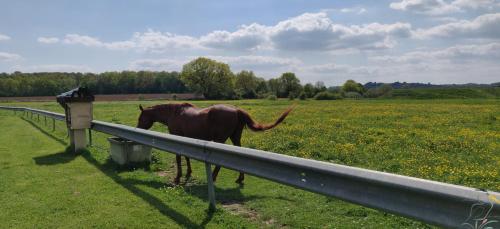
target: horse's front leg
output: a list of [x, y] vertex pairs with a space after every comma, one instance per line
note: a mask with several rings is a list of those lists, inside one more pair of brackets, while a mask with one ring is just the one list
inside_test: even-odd
[[192, 171], [191, 167], [190, 158], [186, 157], [185, 158], [187, 166], [186, 180], [187, 178], [188, 180], [191, 176]]
[[221, 167], [219, 166], [215, 166], [214, 170], [212, 174], [212, 178], [214, 182], [215, 182]]
[[176, 155], [176, 162], [177, 170], [177, 174], [174, 180], [174, 184], [176, 184], [176, 185], [180, 183], [180, 178], [182, 175], [181, 161], [181, 157], [180, 155]]
[[240, 171], [239, 176], [238, 178], [235, 182], [241, 185], [243, 185], [244, 178], [244, 174], [245, 173], [241, 172]]

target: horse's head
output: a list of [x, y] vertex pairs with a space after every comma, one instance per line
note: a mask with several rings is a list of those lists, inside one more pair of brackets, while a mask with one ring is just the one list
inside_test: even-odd
[[146, 129], [150, 129], [155, 121], [157, 121], [154, 119], [154, 115], [151, 109], [145, 109], [140, 105], [139, 107], [141, 111], [141, 113], [138, 120], [137, 128]]

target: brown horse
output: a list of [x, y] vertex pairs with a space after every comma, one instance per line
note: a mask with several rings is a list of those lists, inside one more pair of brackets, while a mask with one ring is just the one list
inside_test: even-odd
[[[193, 138], [221, 143], [224, 143], [229, 137], [235, 146], [241, 146], [241, 139], [243, 128], [247, 126], [254, 131], [262, 131], [270, 129], [276, 126], [283, 121], [292, 109], [292, 108], [287, 109], [274, 123], [265, 125], [257, 123], [253, 120], [247, 112], [241, 109], [225, 105], [216, 105], [202, 109], [188, 103], [180, 104], [166, 104], [158, 105], [146, 108], [139, 106], [141, 113], [138, 122], [137, 128], [150, 129], [154, 122], [160, 122], [168, 127], [170, 134]], [[181, 155], [176, 155], [177, 173], [174, 183], [178, 184], [182, 175], [181, 162]], [[189, 178], [192, 172], [189, 158], [186, 157], [187, 171], [186, 177]], [[216, 166], [212, 175], [213, 180], [215, 181], [221, 166]], [[241, 171], [236, 183], [242, 184], [244, 179], [244, 175]]]

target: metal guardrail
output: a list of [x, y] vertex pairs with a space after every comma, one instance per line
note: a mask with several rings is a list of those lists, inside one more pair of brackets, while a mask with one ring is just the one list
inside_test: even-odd
[[[93, 130], [124, 138], [162, 150], [171, 152], [192, 158], [207, 163], [214, 164], [251, 174], [259, 177], [306, 190], [338, 198], [343, 200], [444, 227], [457, 228], [483, 228], [500, 226], [500, 193], [421, 179], [329, 163], [223, 144], [172, 135], [94, 120], [91, 125]], [[55, 115], [59, 117], [64, 115], [32, 109], [25, 109], [26, 111], [37, 112], [41, 114]], [[207, 173], [211, 171], [207, 166]]]
[[53, 112], [42, 110], [29, 108], [21, 107], [16, 107], [0, 106], [0, 110], [1, 109], [16, 111], [30, 112], [36, 114], [42, 115], [56, 120], [63, 121], [65, 120], [65, 115], [63, 114]]

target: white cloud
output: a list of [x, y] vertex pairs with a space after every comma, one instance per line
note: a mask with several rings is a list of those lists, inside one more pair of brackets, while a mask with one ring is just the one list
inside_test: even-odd
[[430, 29], [419, 29], [415, 32], [415, 36], [418, 38], [445, 37], [472, 38], [493, 38], [497, 39], [500, 38], [500, 12], [495, 14], [485, 14], [478, 17], [471, 21], [467, 20], [463, 20], [444, 24], [429, 28]]
[[103, 42], [96, 38], [84, 35], [74, 34], [67, 34], [63, 40], [64, 44], [78, 44], [90, 47], [102, 47], [113, 50], [124, 50], [129, 49], [135, 47], [134, 43], [130, 41], [125, 41], [107, 42]]
[[[232, 71], [248, 70], [252, 70], [257, 72], [261, 71], [265, 71], [289, 69], [295, 69], [303, 63], [295, 58], [284, 58], [268, 56], [211, 56], [209, 55], [205, 57], [221, 62], [226, 63], [231, 67]], [[180, 59], [161, 58], [159, 59], [141, 59], [133, 61], [129, 64], [129, 68], [133, 70], [169, 71], [182, 71], [182, 66], [192, 60], [197, 58], [197, 56], [190, 56]]]
[[327, 64], [313, 65], [305, 67], [304, 66], [305, 71], [314, 72], [312, 73], [333, 74], [339, 74], [360, 75], [370, 75], [375, 74], [376, 70], [376, 69], [372, 67], [362, 66], [354, 66], [331, 63]]
[[244, 25], [234, 32], [222, 31], [215, 31], [201, 37], [200, 38], [200, 44], [207, 47], [212, 48], [219, 49], [242, 50], [247, 50], [256, 49], [263, 45], [268, 39], [268, 34], [269, 28], [255, 23], [248, 26]]
[[0, 34], [0, 41], [6, 41], [12, 39], [8, 36], [3, 34]]
[[134, 34], [132, 39], [129, 41], [137, 48], [141, 50], [155, 52], [164, 52], [170, 49], [191, 49], [200, 48], [197, 39], [189, 36], [178, 35], [170, 33], [164, 33], [152, 30], [148, 30], [147, 32], [141, 33], [138, 32]]
[[443, 0], [403, 0], [400, 2], [394, 2], [390, 4], [390, 8], [397, 10], [410, 11], [416, 13], [435, 15], [442, 14], [452, 13], [460, 11], [460, 8], [451, 4], [447, 3]]
[[124, 41], [104, 42], [94, 37], [76, 34], [67, 34], [63, 41], [67, 44], [78, 44], [93, 47], [103, 47], [109, 49], [132, 49], [153, 52], [166, 52], [172, 49], [219, 50], [249, 51], [256, 50], [319, 51], [327, 51], [343, 49], [356, 49], [360, 50], [390, 48], [395, 45], [395, 38], [407, 37], [411, 36], [411, 24], [398, 22], [391, 24], [372, 23], [368, 24], [347, 26], [333, 23], [324, 11], [319, 13], [306, 13], [299, 16], [282, 21], [273, 26], [266, 26], [254, 23], [250, 25], [244, 25], [233, 32], [218, 30], [199, 37], [186, 36], [149, 30], [143, 33], [135, 33], [131, 39]]
[[498, 0], [456, 0], [451, 3], [452, 4], [462, 9], [467, 8], [473, 9], [477, 9], [482, 8], [491, 9], [498, 6], [499, 2]]
[[287, 58], [268, 56], [206, 56], [209, 58], [222, 62], [226, 63], [230, 66], [233, 71], [250, 70], [254, 71], [257, 73], [269, 74], [278, 72], [289, 71], [293, 71], [297, 70], [300, 65], [302, 65], [302, 61], [296, 58]]
[[392, 9], [404, 11], [408, 11], [420, 14], [436, 15], [440, 15], [453, 13], [464, 12], [468, 9], [492, 9], [498, 5], [498, 0], [456, 0], [452, 1], [438, 0], [403, 0], [399, 2], [393, 2], [389, 5]]
[[129, 64], [129, 68], [132, 70], [137, 70], [158, 71], [180, 71], [182, 68], [183, 64], [187, 63], [187, 61], [183, 61], [172, 59], [140, 59], [134, 61]]
[[28, 72], [92, 72], [92, 70], [90, 67], [83, 65], [78, 65], [56, 64], [49, 64], [48, 65], [44, 65], [22, 66], [15, 66], [11, 68], [15, 71]]
[[64, 39], [63, 42], [67, 44], [80, 44], [86, 46], [92, 46], [99, 47], [103, 46], [103, 44], [99, 39], [88, 36], [76, 34], [67, 34]]
[[365, 8], [361, 7], [353, 7], [351, 8], [344, 8], [340, 9], [340, 12], [345, 13], [354, 13], [360, 15], [358, 14], [362, 14], [368, 11]]
[[14, 61], [22, 59], [22, 57], [20, 55], [12, 53], [0, 52], [0, 61]]
[[59, 38], [55, 37], [38, 37], [37, 40], [39, 43], [50, 44], [58, 43], [59, 42]]
[[407, 53], [402, 55], [394, 56], [383, 56], [373, 57], [372, 60], [384, 62], [395, 63], [410, 63], [433, 62], [439, 61], [444, 62], [454, 61], [475, 60], [481, 59], [486, 60], [496, 61], [500, 56], [500, 43], [490, 43], [488, 44], [460, 45], [454, 46], [448, 48], [429, 51], [416, 51]]
[[328, 18], [326, 13], [322, 12], [318, 13], [306, 13], [294, 18], [280, 22], [272, 28], [270, 35], [271, 40], [276, 49], [285, 50], [308, 51], [325, 51], [351, 48], [358, 49], [370, 49], [391, 48], [395, 44], [393, 37], [409, 37], [411, 33], [411, 25], [406, 23], [382, 24], [376, 23], [346, 26], [341, 24], [335, 24]]
[[149, 30], [143, 33], [136, 32], [131, 39], [123, 41], [104, 42], [97, 38], [85, 35], [73, 34], [67, 34], [64, 39], [63, 42], [67, 44], [78, 44], [90, 47], [102, 47], [111, 50], [127, 50], [134, 49], [143, 51], [158, 52], [164, 52], [170, 49], [185, 48], [194, 48], [198, 47], [196, 39], [188, 36], [182, 36], [169, 33], [165, 33]]

